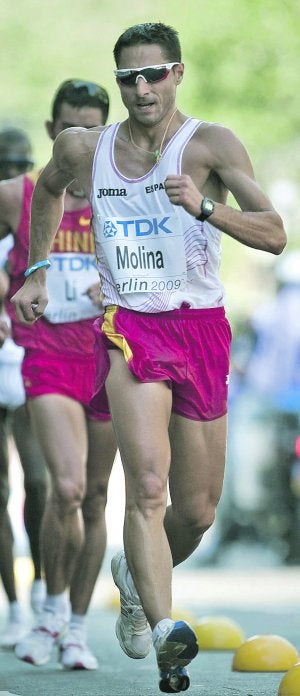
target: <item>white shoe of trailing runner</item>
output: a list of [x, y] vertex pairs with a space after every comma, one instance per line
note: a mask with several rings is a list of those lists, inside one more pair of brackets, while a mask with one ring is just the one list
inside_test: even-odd
[[16, 644], [15, 651], [15, 655], [19, 659], [37, 666], [44, 665], [50, 660], [53, 648], [60, 642], [67, 628], [67, 622], [66, 615], [48, 610], [44, 610], [40, 615], [38, 624], [21, 640]]
[[111, 564], [111, 568], [114, 581], [120, 592], [120, 598], [121, 612], [116, 624], [116, 634], [122, 649], [129, 657], [136, 659], [141, 659], [147, 656], [151, 649], [152, 645], [152, 632], [147, 620], [128, 568], [124, 552], [122, 551], [113, 557]]
[[60, 644], [60, 660], [64, 669], [75, 670], [96, 670], [98, 667], [98, 662], [96, 658], [92, 653], [86, 644], [85, 631], [78, 627], [70, 627], [66, 636]]
[[10, 649], [14, 648], [17, 643], [22, 639], [27, 632], [28, 628], [23, 620], [8, 619], [4, 632], [0, 636], [0, 648]]

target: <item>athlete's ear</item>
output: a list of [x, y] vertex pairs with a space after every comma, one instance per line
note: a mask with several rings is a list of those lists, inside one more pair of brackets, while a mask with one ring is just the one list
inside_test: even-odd
[[54, 127], [54, 122], [52, 121], [47, 121], [45, 122], [45, 126], [48, 136], [49, 134], [50, 139], [54, 141], [55, 140]]
[[185, 64], [181, 63], [176, 67], [176, 69], [177, 85], [181, 83], [183, 78], [184, 72], [184, 65]]

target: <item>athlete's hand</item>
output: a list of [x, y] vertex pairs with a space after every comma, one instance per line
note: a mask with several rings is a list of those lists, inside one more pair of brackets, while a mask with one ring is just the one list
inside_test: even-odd
[[0, 320], [0, 348], [2, 347], [6, 339], [10, 334], [10, 329], [6, 321], [1, 319]]
[[170, 201], [174, 205], [181, 205], [187, 212], [196, 217], [200, 214], [200, 205], [203, 197], [197, 188], [192, 179], [189, 175], [183, 174], [185, 175], [168, 175], [165, 180], [165, 189]]
[[20, 322], [32, 324], [43, 314], [48, 302], [48, 294], [46, 286], [46, 279], [44, 269], [40, 269], [27, 278], [23, 286], [12, 296], [11, 301], [15, 308], [17, 316]]
[[83, 294], [88, 296], [89, 298], [97, 307], [102, 308], [102, 305], [100, 297], [100, 282], [97, 282], [89, 287]]

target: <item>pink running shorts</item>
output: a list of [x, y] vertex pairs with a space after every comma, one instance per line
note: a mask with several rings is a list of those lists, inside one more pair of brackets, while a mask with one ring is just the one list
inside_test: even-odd
[[109, 350], [118, 348], [122, 350], [129, 369], [136, 378], [143, 382], [166, 381], [172, 392], [173, 402], [171, 411], [189, 419], [203, 421], [215, 420], [227, 413], [228, 380], [231, 337], [231, 330], [223, 307], [204, 309], [191, 309], [186, 307], [161, 313], [142, 313], [115, 306], [108, 306], [104, 316], [95, 321], [97, 374], [95, 395], [92, 400], [93, 405], [97, 404], [98, 396], [107, 376], [109, 368]]
[[111, 419], [105, 388], [100, 391], [96, 406], [89, 404], [94, 391], [95, 377], [95, 360], [93, 356], [64, 356], [42, 352], [38, 350], [27, 349], [22, 366], [22, 374], [27, 398], [33, 399], [46, 394], [59, 394], [70, 398], [81, 403], [86, 412], [86, 416], [92, 420], [101, 421], [107, 421]]

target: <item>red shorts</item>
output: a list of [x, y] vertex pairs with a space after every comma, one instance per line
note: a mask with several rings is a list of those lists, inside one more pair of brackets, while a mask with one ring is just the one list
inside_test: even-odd
[[96, 379], [96, 394], [92, 401], [96, 406], [98, 393], [105, 382], [109, 368], [109, 349], [121, 348], [131, 373], [142, 382], [165, 381], [172, 390], [172, 411], [189, 419], [204, 421], [213, 420], [222, 416], [227, 412], [227, 402], [231, 330], [223, 307], [204, 309], [193, 309], [183, 308], [155, 314], [137, 312], [110, 305], [106, 310], [105, 315], [95, 321], [97, 374]]
[[95, 360], [93, 356], [62, 356], [54, 354], [50, 354], [37, 350], [27, 349], [25, 355], [22, 366], [22, 374], [27, 399], [49, 394], [59, 394], [70, 398], [81, 403], [85, 410], [87, 417], [93, 420], [106, 421], [111, 419], [105, 388], [100, 391], [96, 407], [90, 404], [91, 398], [94, 391], [95, 377]]

